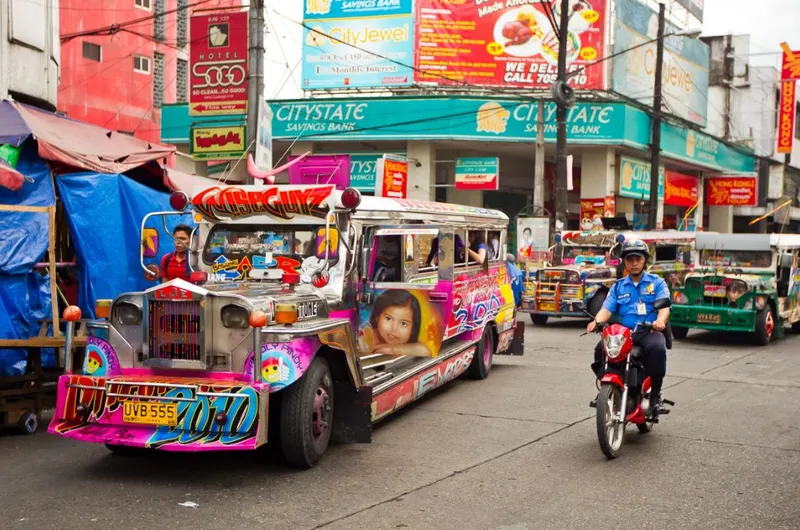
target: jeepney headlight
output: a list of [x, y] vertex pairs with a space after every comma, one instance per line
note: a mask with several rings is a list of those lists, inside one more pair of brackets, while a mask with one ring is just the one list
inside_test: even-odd
[[120, 325], [131, 326], [140, 325], [142, 318], [142, 310], [133, 303], [124, 302], [117, 305], [115, 309], [115, 319]]
[[676, 304], [687, 304], [688, 302], [687, 296], [681, 291], [674, 291], [673, 294], [673, 302]]
[[755, 305], [757, 310], [759, 311], [763, 310], [766, 306], [767, 301], [766, 297], [762, 296], [757, 296], [755, 300]]
[[727, 294], [728, 298], [731, 303], [736, 303], [741, 296], [746, 293], [748, 289], [746, 283], [739, 281], [732, 281], [728, 286], [727, 290]]
[[226, 328], [243, 329], [247, 329], [249, 326], [249, 311], [241, 306], [230, 304], [223, 307], [221, 313], [221, 319], [223, 324]]

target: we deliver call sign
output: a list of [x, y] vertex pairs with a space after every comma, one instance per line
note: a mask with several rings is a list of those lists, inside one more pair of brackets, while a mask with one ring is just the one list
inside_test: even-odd
[[[417, 45], [415, 55], [416, 81], [441, 85], [460, 84], [510, 86], [531, 88], [548, 87], [556, 80], [559, 49], [558, 37], [539, 0], [506, 1], [502, 0], [418, 0], [417, 17]], [[569, 7], [567, 71], [574, 71], [597, 59], [606, 49], [607, 0], [570, 0]], [[583, 89], [605, 89], [605, 68], [601, 64], [588, 68], [570, 79], [572, 87]], [[556, 2], [554, 8], [556, 20], [560, 17], [560, 2]]]

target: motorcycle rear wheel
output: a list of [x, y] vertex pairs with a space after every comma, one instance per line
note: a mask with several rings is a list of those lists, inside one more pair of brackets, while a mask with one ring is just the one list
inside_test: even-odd
[[609, 459], [613, 459], [619, 457], [622, 444], [624, 440], [625, 424], [616, 421], [621, 407], [621, 397], [620, 390], [615, 385], [607, 384], [602, 384], [597, 399], [596, 420], [597, 434], [600, 447], [604, 455]]

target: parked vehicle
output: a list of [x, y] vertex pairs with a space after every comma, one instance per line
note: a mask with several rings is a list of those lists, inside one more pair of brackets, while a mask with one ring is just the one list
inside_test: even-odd
[[692, 328], [710, 330], [751, 333], [758, 345], [767, 345], [772, 339], [782, 337], [786, 328], [800, 333], [800, 235], [768, 234], [739, 234], [697, 233], [698, 262], [693, 272], [687, 275], [683, 286], [673, 292], [674, 305], [671, 315], [674, 336], [682, 340]]
[[530, 314], [532, 322], [537, 325], [545, 325], [549, 318], [574, 317], [585, 317], [585, 311], [594, 316], [601, 308], [611, 286], [620, 277], [625, 274], [623, 265], [619, 257], [620, 246], [625, 240], [634, 237], [646, 242], [650, 247], [651, 259], [648, 271], [663, 277], [671, 289], [680, 285], [693, 262], [695, 232], [668, 231], [633, 232], [629, 231], [567, 231], [555, 234], [555, 244], [550, 250], [553, 259], [544, 267], [536, 271], [535, 276], [527, 276], [521, 311]]
[[[354, 189], [338, 191], [332, 186], [226, 186], [204, 189], [193, 196], [195, 227], [190, 242], [191, 282], [175, 279], [142, 292], [120, 294], [104, 317], [89, 324], [88, 347], [74, 371], [70, 362], [59, 382], [57, 405], [49, 432], [81, 441], [106, 444], [115, 453], [136, 448], [172, 451], [253, 450], [272, 440], [279, 444], [287, 461], [295, 467], [311, 467], [320, 459], [332, 438], [347, 442], [370, 442], [372, 424], [463, 374], [479, 380], [488, 377], [495, 354], [521, 354], [524, 326], [518, 323], [510, 280], [499, 252], [506, 236], [507, 217], [499, 211], [430, 202], [363, 197]], [[188, 196], [172, 195], [173, 212], [156, 212], [153, 217], [190, 212]], [[487, 258], [478, 264], [466, 250], [467, 242], [486, 242]], [[70, 307], [66, 320], [74, 320], [78, 308]]]
[[[633, 330], [619, 324], [598, 324], [596, 331], [602, 334], [604, 360], [601, 367], [598, 362], [592, 365], [600, 385], [596, 403], [596, 427], [599, 444], [602, 452], [609, 459], [618, 458], [625, 436], [625, 430], [628, 424], [635, 424], [641, 433], [649, 433], [652, 429], [652, 425], [659, 422], [659, 417], [651, 417], [651, 383], [639, 358], [643, 351], [641, 347], [633, 344], [632, 335], [645, 329], [654, 332], [650, 323], [642, 322]], [[670, 299], [657, 299], [651, 314], [671, 305]], [[674, 406], [674, 402], [662, 398], [662, 404]], [[662, 407], [660, 414], [668, 414], [670, 410]], [[671, 349], [671, 340], [666, 343]]]

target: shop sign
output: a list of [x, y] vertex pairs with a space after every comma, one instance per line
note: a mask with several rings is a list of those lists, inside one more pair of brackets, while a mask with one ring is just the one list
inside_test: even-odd
[[406, 160], [393, 155], [385, 155], [377, 161], [376, 168], [376, 184], [375, 189], [377, 197], [382, 197], [403, 199], [407, 198], [408, 170], [408, 164]]
[[[318, 185], [333, 184], [337, 190], [345, 190], [350, 185], [350, 172], [351, 164], [350, 155], [342, 154], [334, 154], [330, 155], [313, 155], [305, 157], [297, 163], [288, 168], [289, 185]], [[299, 157], [295, 155], [291, 155], [287, 158], [290, 163]]]
[[[302, 59], [302, 86], [304, 90], [371, 87], [407, 86], [413, 83], [414, 35], [414, 16], [410, 14], [399, 16], [321, 20], [306, 20], [303, 32]], [[359, 47], [368, 48], [368, 52], [358, 51]]]
[[208, 127], [191, 127], [191, 136], [190, 153], [193, 159], [207, 159], [218, 160], [237, 159], [241, 157], [246, 149], [246, 126], [230, 126]]
[[672, 171], [666, 171], [666, 176], [664, 198], [664, 204], [682, 207], [693, 207], [698, 201], [698, 180], [696, 177], [679, 173]]
[[[375, 192], [376, 186], [376, 178], [377, 162], [384, 155], [372, 153], [374, 154], [350, 154], [350, 186], [361, 191]], [[398, 155], [398, 159], [405, 160], [405, 153], [393, 153]]]
[[[642, 200], [649, 200], [650, 196], [651, 170], [651, 166], [649, 163], [624, 156], [620, 158], [620, 168], [619, 195], [625, 197]], [[658, 195], [659, 199], [663, 199], [664, 195], [664, 189], [665, 171], [663, 166], [660, 166], [659, 173], [659, 187]]]
[[791, 154], [793, 149], [793, 144], [795, 132], [796, 106], [796, 83], [793, 81], [786, 81], [781, 83], [778, 119], [777, 150], [778, 153]]
[[[618, 55], [613, 60], [613, 70], [612, 87], [615, 92], [640, 100], [646, 93], [650, 99], [646, 102], [651, 103], [654, 86], [657, 44], [657, 28], [653, 21], [657, 20], [657, 14], [647, 6], [635, 0], [617, 0], [613, 52]], [[703, 41], [682, 37], [665, 38], [664, 47], [662, 94], [671, 114], [705, 127], [707, 119], [710, 48]], [[667, 22], [665, 34], [678, 31], [676, 27]]]
[[757, 179], [748, 177], [717, 177], [707, 179], [707, 191], [706, 204], [709, 206], [755, 206], [757, 203]]
[[499, 186], [499, 158], [495, 157], [474, 157], [472, 158], [457, 158], [455, 165], [455, 188], [462, 190], [497, 190]]
[[[661, 133], [661, 143], [662, 153], [669, 158], [685, 161], [720, 171], [742, 173], [755, 173], [755, 159], [752, 154], [748, 154], [744, 148], [738, 149], [728, 146], [706, 134], [662, 122]], [[646, 133], [640, 145], [645, 146], [649, 140], [649, 133]]]
[[376, 1], [332, 0], [304, 0], [304, 20], [311, 19], [329, 19], [400, 15], [412, 13], [412, 0], [384, 0]]
[[581, 199], [580, 205], [581, 207], [581, 219], [580, 224], [581, 230], [587, 231], [590, 230], [603, 230], [602, 217], [615, 217], [615, 198], [613, 195], [601, 198], [589, 199]]
[[682, 6], [686, 9], [702, 23], [703, 22], [704, 0], [676, 0], [678, 4]]
[[547, 217], [518, 217], [516, 229], [518, 262], [522, 264], [527, 262], [535, 264], [537, 263], [542, 264], [546, 261], [546, 256], [550, 240], [550, 219]]
[[189, 109], [192, 116], [212, 115], [247, 114], [248, 86], [248, 12], [230, 12], [199, 15], [192, 16], [190, 28], [192, 39], [189, 52], [190, 66], [189, 82], [190, 88]]
[[781, 81], [800, 81], [800, 50], [793, 52], [785, 42], [780, 44], [783, 51]]
[[[416, 12], [418, 29], [415, 62], [415, 78], [420, 83], [440, 85], [471, 85], [512, 86], [529, 88], [548, 88], [556, 80], [558, 57], [558, 37], [550, 22], [542, 2], [526, 2], [427, 0], [418, 0]], [[608, 0], [582, 0], [569, 3], [571, 11], [568, 24], [567, 71], [572, 72], [587, 66], [606, 52]], [[602, 64], [586, 68], [571, 78], [571, 84], [578, 89], [605, 89], [605, 68]], [[560, 15], [558, 2], [554, 6], [556, 20]]]

